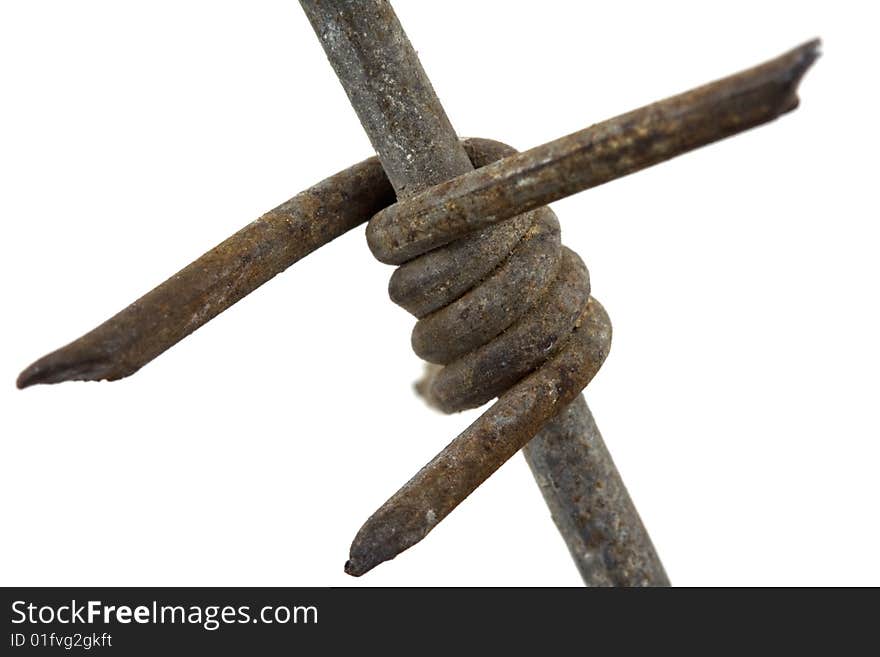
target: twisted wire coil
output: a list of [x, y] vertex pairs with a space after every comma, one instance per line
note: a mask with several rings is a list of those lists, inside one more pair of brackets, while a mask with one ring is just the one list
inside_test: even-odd
[[[567, 341], [590, 303], [589, 273], [580, 256], [561, 244], [559, 223], [553, 211], [544, 206], [468, 234], [452, 232], [442, 225], [432, 227], [431, 247], [425, 252], [422, 238], [417, 245], [408, 227], [414, 223], [382, 211], [367, 224], [367, 242], [379, 261], [399, 265], [389, 281], [389, 296], [418, 319], [411, 336], [414, 352], [430, 364], [426, 377], [417, 387], [428, 403], [447, 413], [478, 407], [503, 393], [555, 355]], [[469, 158], [478, 168], [518, 152], [507, 144], [485, 139], [472, 139], [465, 142]], [[602, 341], [601, 350], [607, 352], [610, 333], [602, 331], [590, 338]]]

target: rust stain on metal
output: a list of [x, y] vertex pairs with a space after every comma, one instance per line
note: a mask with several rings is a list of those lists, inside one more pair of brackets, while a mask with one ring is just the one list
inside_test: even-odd
[[399, 264], [415, 256], [504, 219], [635, 172], [774, 119], [794, 109], [798, 105], [797, 88], [803, 75], [819, 55], [819, 41], [812, 41], [762, 65], [631, 112], [504, 159], [479, 170], [461, 175], [383, 210], [370, 224], [367, 235], [371, 250], [382, 263]]
[[502, 143], [481, 139], [459, 141], [390, 4], [384, 0], [300, 0], [378, 155], [319, 183], [256, 220], [88, 334], [32, 364], [19, 376], [18, 387], [77, 379], [116, 379], [129, 375], [293, 263], [371, 217], [367, 231], [369, 247], [380, 261], [397, 265], [388, 289], [393, 300], [417, 317], [412, 347], [432, 365], [418, 389], [429, 403], [448, 413], [498, 400], [385, 503], [361, 528], [352, 545], [346, 572], [359, 576], [418, 542], [521, 447], [584, 581], [589, 585], [656, 586], [670, 582], [580, 392], [600, 368], [610, 348], [611, 324], [600, 304], [591, 297], [588, 271], [578, 255], [561, 245], [559, 222], [545, 204], [631, 173], [776, 118], [797, 106], [796, 86], [819, 52], [816, 40], [762, 65], [520, 153]]
[[[428, 402], [449, 413], [481, 404], [500, 394], [498, 401], [379, 509], [359, 531], [351, 547], [346, 572], [359, 576], [419, 541], [481, 483], [534, 436], [587, 385], [603, 361], [610, 345], [610, 322], [598, 303], [590, 299], [588, 271], [578, 256], [561, 245], [559, 223], [551, 210], [542, 206], [439, 249], [415, 248], [394, 262], [403, 265], [392, 278], [389, 294], [419, 317], [411, 340], [416, 353], [437, 365], [419, 388]], [[390, 4], [383, 0], [300, 0], [305, 12], [400, 198], [405, 199], [472, 168], [436, 94]], [[638, 546], [660, 576], [649, 584], [668, 584], [662, 567], [632, 502], [614, 510], [626, 523], [618, 538]], [[479, 154], [489, 161], [515, 152], [500, 143], [482, 142]], [[588, 459], [567, 464], [574, 470], [593, 470], [598, 464]], [[583, 506], [569, 498], [566, 514], [581, 515]], [[582, 572], [600, 565], [579, 563]], [[612, 465], [620, 490], [627, 493]], [[563, 535], [569, 546], [576, 539]]]
[[[541, 432], [524, 447], [523, 453], [538, 483], [560, 533], [567, 538], [567, 545], [586, 585], [591, 586], [656, 586], [669, 583], [660, 561], [652, 557], [655, 553], [647, 533], [629, 535], [630, 518], [637, 513], [603, 441], [598, 428], [583, 398], [579, 397], [553, 418]], [[572, 468], [571, 463], [591, 463], [590, 469]], [[570, 513], [575, 507], [580, 513]]]
[[239, 231], [105, 322], [74, 342], [39, 359], [21, 373], [16, 382], [19, 388], [42, 383], [54, 383], [71, 380], [114, 380], [128, 376], [264, 283], [316, 249], [365, 221], [394, 200], [394, 193], [377, 159], [370, 158], [328, 178], [268, 212]]

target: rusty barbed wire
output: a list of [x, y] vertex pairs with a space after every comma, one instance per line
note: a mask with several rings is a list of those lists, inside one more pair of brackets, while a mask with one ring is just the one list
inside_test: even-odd
[[[400, 202], [374, 216], [367, 228], [368, 245], [379, 260], [399, 266], [389, 286], [391, 298], [418, 317], [411, 339], [416, 354], [435, 365], [420, 388], [428, 402], [448, 413], [476, 407], [496, 397], [497, 401], [375, 512], [356, 535], [345, 571], [359, 576], [418, 542], [484, 481], [579, 396], [604, 361], [610, 347], [611, 323], [601, 306], [591, 297], [587, 270], [578, 256], [560, 245], [558, 220], [543, 203], [637, 170], [779, 116], [796, 106], [795, 88], [817, 54], [815, 41], [766, 64], [517, 155], [497, 144], [484, 146], [507, 159], [474, 172], [418, 59], [390, 4], [383, 0], [299, 0], [396, 190]], [[604, 477], [617, 497], [609, 508], [593, 503], [598, 491], [586, 491], [586, 499], [558, 497], [549, 502], [563, 518], [556, 521], [586, 582], [604, 578], [620, 585], [668, 585], [666, 574], [623, 483], [596, 430], [596, 450], [564, 450], [560, 426], [551, 426], [543, 443], [546, 456], [528, 459], [539, 481], [563, 481], [566, 469], [602, 487]], [[581, 399], [571, 412], [585, 416], [590, 412]]]
[[[410, 249], [388, 286], [392, 298], [418, 317], [411, 344], [418, 355], [437, 366], [419, 387], [428, 402], [448, 413], [478, 406], [497, 396], [498, 400], [392, 497], [364, 525], [353, 540], [345, 571], [360, 576], [421, 540], [463, 500], [578, 396], [605, 360], [610, 346], [611, 324], [603, 308], [590, 295], [588, 271], [578, 255], [561, 246], [559, 222], [550, 208], [540, 207], [440, 248]], [[474, 170], [389, 1], [300, 0], [302, 5], [398, 196], [403, 202], [447, 179]], [[611, 579], [632, 585], [667, 585], [666, 573], [611, 459], [604, 468], [620, 495], [614, 508], [593, 508], [607, 524], [616, 523], [622, 531], [593, 535], [596, 550], [573, 554], [581, 572], [612, 573]], [[594, 454], [577, 453], [567, 467], [584, 473], [597, 470]], [[481, 142], [487, 161], [511, 155], [516, 151], [496, 142]], [[568, 499], [565, 515], [582, 515], [586, 505]], [[626, 554], [634, 558], [618, 560], [592, 557], [597, 551], [603, 555]]]
[[417, 317], [412, 346], [432, 366], [418, 389], [429, 403], [449, 413], [499, 399], [379, 509], [355, 537], [346, 571], [357, 576], [415, 544], [521, 447], [585, 582], [592, 585], [668, 585], [666, 574], [580, 393], [602, 364], [610, 346], [611, 325], [602, 307], [590, 296], [588, 271], [578, 256], [561, 245], [559, 223], [545, 203], [628, 174], [773, 119], [797, 106], [797, 83], [818, 54], [818, 41], [810, 42], [766, 64], [521, 153], [501, 143], [477, 138], [460, 143], [388, 1], [300, 0], [379, 156], [336, 174], [261, 217], [93, 331], [29, 366], [18, 379], [18, 387], [76, 379], [114, 379], [127, 376], [294, 262], [371, 217], [367, 232], [370, 248], [381, 261], [399, 265], [388, 286], [392, 299]]

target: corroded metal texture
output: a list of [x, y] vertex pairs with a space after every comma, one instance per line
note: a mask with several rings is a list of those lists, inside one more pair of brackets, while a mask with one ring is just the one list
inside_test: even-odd
[[397, 492], [364, 524], [353, 542], [346, 572], [359, 576], [417, 543], [477, 487], [530, 440], [547, 422], [576, 397], [596, 373], [607, 355], [611, 334], [610, 321], [601, 306], [592, 298], [582, 311], [565, 346], [539, 369], [509, 389], [484, 413]]
[[774, 119], [798, 106], [797, 87], [804, 73], [819, 55], [819, 41], [812, 41], [762, 65], [628, 113], [558, 139], [435, 186], [386, 209], [370, 222], [367, 237], [373, 254], [382, 262], [398, 265], [417, 255], [514, 215], [629, 174]]
[[[263, 283], [324, 244], [370, 218], [393, 201], [395, 196], [377, 160], [373, 157], [319, 183], [256, 220], [89, 333], [33, 363], [18, 376], [18, 387], [71, 380], [112, 380], [128, 376]], [[570, 175], [584, 183], [581, 175], [557, 159], [569, 152], [563, 149], [542, 164], [543, 182], [539, 186], [531, 175], [530, 156], [544, 146], [495, 162], [493, 180], [480, 192], [468, 191], [474, 184], [470, 175], [451, 181], [445, 190], [423, 194], [413, 199], [414, 213], [433, 236], [413, 232], [414, 239], [445, 240], [469, 226], [486, 222], [478, 209], [495, 208], [496, 218], [518, 214], [535, 202], [535, 195], [556, 199], [561, 187], [548, 181]], [[428, 277], [416, 280], [409, 269], [399, 268], [392, 277], [391, 298], [418, 316], [430, 311], [408, 297], [422, 285], [442, 286]], [[819, 53], [817, 41], [793, 51], [803, 56], [780, 58], [794, 67], [787, 72], [779, 70], [779, 79], [788, 82], [775, 88], [793, 105], [794, 85], [804, 71], [804, 66]], [[646, 165], [615, 150], [628, 148], [626, 140], [618, 140], [615, 147], [606, 142], [603, 156], [614, 168], [604, 173], [597, 184], [633, 173]], [[397, 224], [406, 200], [379, 217], [369, 234], [377, 253], [393, 251], [395, 229], [381, 226], [386, 223]], [[457, 260], [451, 270], [484, 267], [487, 251], [479, 242], [466, 240], [442, 253]], [[467, 208], [455, 222], [431, 224], [423, 218], [434, 212], [447, 195], [454, 205], [457, 196], [467, 199]], [[680, 126], [669, 125], [664, 160], [693, 148]], [[496, 183], [499, 189], [516, 185], [527, 191], [523, 197], [486, 200]], [[771, 100], [776, 108], [787, 107], [776, 99], [755, 94], [738, 100], [742, 112], [755, 112], [747, 106]], [[444, 291], [449, 301], [465, 291], [466, 280], [450, 278]], [[629, 113], [631, 126], [649, 121], [654, 105]], [[763, 72], [763, 66], [741, 74], [746, 85], [750, 74]], [[681, 113], [688, 116], [695, 111], [682, 101]], [[691, 91], [676, 98], [700, 101]], [[469, 140], [475, 153], [485, 140]], [[512, 233], [507, 244], [514, 245], [517, 233]], [[588, 155], [583, 166], [591, 169]], [[717, 139], [730, 135], [719, 131]], [[752, 126], [743, 123], [739, 131]]]
[[347, 572], [359, 575], [416, 543], [521, 446], [582, 576], [588, 585], [668, 585], [667, 577], [579, 391], [592, 379], [608, 352], [611, 328], [603, 309], [589, 294], [589, 277], [581, 259], [560, 244], [559, 223], [545, 203], [622, 176], [777, 117], [797, 106], [797, 82], [818, 55], [818, 42], [812, 42], [761, 66], [519, 154], [501, 143], [474, 139], [461, 146], [389, 3], [381, 0], [300, 0], [379, 155], [323, 181], [255, 221], [90, 333], [34, 363], [19, 376], [18, 387], [76, 379], [115, 379], [127, 376], [291, 264], [377, 213], [367, 229], [370, 246], [382, 261], [400, 265], [388, 286], [393, 300], [419, 318], [412, 336], [415, 351], [433, 364], [418, 388], [428, 402], [448, 412], [477, 406], [497, 396], [498, 400], [369, 519], [353, 542]]
[[393, 201], [394, 194], [377, 159], [371, 158], [328, 178], [268, 212], [208, 252], [107, 321], [72, 343], [41, 358], [24, 370], [16, 380], [19, 388], [41, 383], [53, 383], [70, 380], [114, 380], [130, 375], [224, 310], [309, 253], [365, 221], [373, 214]]
[[[325, 179], [266, 213], [234, 234], [90, 332], [37, 360], [22, 371], [17, 380], [18, 387], [78, 380], [116, 380], [130, 375], [251, 292], [304, 257], [355, 227], [365, 223], [380, 210], [395, 201], [395, 194], [378, 159], [372, 157]], [[466, 140], [463, 144], [465, 151], [479, 158], [480, 140]]]
[[[654, 557], [655, 551], [648, 534], [634, 521], [638, 516], [590, 412], [581, 395], [556, 417], [522, 450], [562, 535], [568, 538], [567, 545], [585, 583], [589, 586], [668, 586], [668, 579], [659, 560]], [[587, 464], [586, 468], [572, 468], [571, 463]], [[581, 509], [579, 514], [570, 513], [573, 508]]]
[[[353, 542], [345, 571], [359, 576], [419, 541], [470, 493], [527, 442], [586, 386], [603, 362], [610, 345], [610, 322], [599, 304], [590, 298], [588, 273], [579, 256], [561, 246], [559, 224], [551, 209], [534, 206], [533, 210], [437, 250], [414, 248], [394, 262], [403, 265], [391, 279], [390, 296], [418, 317], [411, 342], [417, 354], [437, 366], [419, 388], [429, 403], [447, 412], [476, 407], [500, 395], [498, 401], [393, 496], [364, 525]], [[445, 180], [473, 169], [391, 5], [383, 0], [300, 0], [399, 197], [404, 199]], [[645, 532], [631, 503], [619, 509], [621, 517], [633, 509], [627, 537]], [[513, 153], [502, 145], [485, 142], [484, 149], [490, 160]], [[591, 468], [589, 462], [569, 462], [573, 469]], [[643, 558], [657, 560], [656, 569], [663, 571], [653, 550]], [[580, 504], [574, 503], [567, 513], [581, 514]], [[618, 489], [626, 491], [616, 472]]]
[[[418, 354], [438, 364], [418, 387], [429, 403], [449, 412], [479, 406], [500, 394], [499, 400], [393, 496], [366, 522], [353, 543], [346, 571], [358, 576], [419, 541], [494, 471], [537, 434], [551, 457], [532, 466], [544, 481], [554, 480], [566, 468], [570, 477], [604, 481], [615, 496], [601, 499], [615, 504], [605, 507], [573, 495], [553, 498], [553, 517], [568, 519], [557, 524], [586, 583], [614, 581], [621, 585], [668, 585], [664, 569], [618, 473], [607, 454], [598, 431], [581, 438], [599, 449], [558, 451], [573, 427], [594, 428], [583, 397], [570, 408], [568, 424], [548, 423], [594, 376], [610, 348], [611, 325], [598, 303], [590, 298], [587, 270], [576, 255], [560, 245], [558, 221], [548, 208], [540, 208], [407, 262], [396, 271], [390, 286], [392, 297], [406, 307], [423, 310], [412, 336]], [[597, 560], [593, 552], [582, 549], [583, 531], [577, 520], [588, 515], [599, 525], [615, 528], [616, 533], [592, 533], [593, 542], [604, 555], [625, 552], [631, 559]], [[487, 140], [471, 140], [474, 161], [478, 165], [513, 152], [508, 146]], [[462, 252], [471, 255], [480, 252], [479, 266], [462, 266]], [[461, 287], [468, 291], [449, 302], [449, 290]]]
[[301, 0], [301, 4], [354, 108], [399, 198], [403, 198], [473, 169], [438, 98], [390, 4], [383, 0]]

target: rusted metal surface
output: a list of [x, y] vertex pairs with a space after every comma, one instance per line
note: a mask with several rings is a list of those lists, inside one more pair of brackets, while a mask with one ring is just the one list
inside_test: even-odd
[[[376, 158], [369, 159], [319, 183], [256, 220], [89, 333], [33, 363], [18, 376], [18, 387], [71, 380], [113, 380], [128, 376], [212, 318], [298, 260], [387, 207], [395, 196]], [[566, 157], [567, 149], [556, 151], [543, 165], [540, 185], [531, 175], [532, 154], [545, 148], [547, 144], [496, 162], [487, 188], [474, 184], [473, 174], [453, 180], [443, 187], [412, 199], [412, 212], [433, 236], [424, 237], [413, 231], [414, 239], [445, 240], [469, 226], [485, 222], [478, 209], [494, 209], [496, 218], [518, 214], [540, 197], [555, 198], [564, 193], [555, 182], [570, 176], [581, 184], [591, 173], [582, 174], [557, 159]], [[512, 228], [496, 243], [462, 240], [445, 250], [438, 249], [421, 259], [450, 263], [442, 271], [419, 273], [413, 268], [400, 267], [392, 277], [391, 292], [393, 300], [420, 317], [434, 309], [420, 303], [422, 286], [434, 286], [429, 297], [446, 294], [444, 305], [468, 289], [471, 273], [481, 278], [488, 274], [491, 250], [507, 244], [511, 248], [523, 235]], [[370, 239], [379, 254], [394, 251], [394, 227], [407, 201], [391, 206], [370, 229]], [[602, 154], [612, 166], [594, 186], [634, 172], [645, 166], [644, 160], [627, 157], [608, 141]], [[816, 41], [791, 52], [803, 57], [781, 58], [793, 63], [784, 93], [778, 95], [793, 101], [794, 84], [804, 72], [804, 66], [819, 53]], [[671, 124], [665, 136], [664, 160], [692, 149], [688, 136]], [[458, 196], [463, 199], [456, 222], [433, 224], [424, 220], [449, 198], [453, 204]], [[499, 189], [519, 186], [525, 191], [522, 197], [489, 199], [495, 186]], [[740, 108], [747, 113], [762, 111], [760, 95], [740, 99]], [[630, 126], [649, 122], [654, 105], [630, 113]], [[474, 139], [464, 143], [478, 158], [480, 149], [487, 150], [486, 140]], [[681, 101], [681, 114], [693, 116], [695, 109]], [[700, 100], [692, 91], [675, 98]], [[591, 167], [589, 155], [580, 154], [588, 171]], [[751, 72], [744, 72], [742, 83], [748, 86]], [[617, 148], [628, 148], [626, 140], [617, 140]], [[503, 221], [491, 228], [502, 233]], [[780, 79], [787, 80], [785, 71], [779, 70]], [[777, 116], [785, 106], [776, 103]], [[718, 140], [731, 134], [719, 131]], [[738, 131], [753, 126], [742, 124]], [[398, 259], [398, 253], [384, 258]], [[524, 230], [525, 223], [513, 227]]]
[[372, 516], [356, 536], [346, 570], [358, 576], [422, 539], [435, 525], [521, 447], [580, 572], [588, 585], [668, 585], [668, 579], [580, 393], [602, 364], [610, 346], [611, 325], [602, 307], [589, 296], [589, 277], [581, 258], [561, 245], [558, 220], [545, 203], [628, 174], [777, 117], [797, 106], [796, 84], [818, 54], [818, 41], [809, 43], [759, 67], [622, 116], [520, 154], [502, 143], [476, 139], [462, 147], [388, 1], [300, 0], [379, 155], [323, 181], [255, 221], [93, 331], [31, 365], [19, 376], [18, 387], [76, 379], [117, 379], [130, 374], [294, 262], [377, 213], [368, 226], [369, 245], [380, 260], [398, 265], [389, 287], [392, 299], [419, 318], [412, 336], [415, 351], [433, 364], [418, 389], [429, 403], [447, 412], [478, 406], [498, 396], [496, 402]]
[[798, 105], [797, 88], [801, 78], [819, 55], [819, 41], [812, 41], [762, 65], [628, 113], [545, 144], [441, 184], [387, 208], [370, 222], [367, 237], [373, 254], [382, 262], [396, 264], [514, 215], [613, 180], [774, 119], [794, 109]]
[[16, 380], [19, 388], [41, 383], [54, 383], [71, 380], [114, 380], [128, 376], [264, 283], [306, 255], [363, 222], [394, 200], [394, 194], [377, 159], [371, 158], [330, 177], [268, 212], [211, 250], [107, 321], [75, 341], [41, 358], [24, 370]]
[[438, 98], [390, 4], [380, 0], [301, 0], [301, 4], [354, 108], [399, 198], [403, 198], [473, 169]]
[[[373, 156], [318, 183], [253, 221], [96, 328], [69, 344], [40, 358], [22, 371], [17, 380], [18, 387], [78, 380], [116, 380], [130, 375], [251, 292], [304, 257], [355, 227], [365, 223], [380, 210], [395, 201], [395, 194], [378, 159]], [[465, 151], [478, 158], [481, 140], [466, 140], [463, 144]]]
[[[419, 317], [411, 340], [417, 355], [437, 365], [418, 387], [428, 402], [448, 413], [481, 405], [499, 395], [498, 401], [383, 505], [362, 527], [352, 545], [345, 571], [359, 576], [419, 541], [481, 483], [531, 439], [584, 388], [602, 364], [610, 346], [611, 326], [601, 306], [590, 298], [588, 271], [577, 255], [561, 246], [559, 224], [550, 208], [534, 206], [530, 212], [472, 234], [444, 249], [414, 248], [394, 263], [403, 265], [391, 280], [390, 295]], [[388, 1], [300, 0], [399, 197], [406, 199], [447, 179], [473, 169], [413, 49]], [[620, 517], [627, 516], [624, 540], [645, 536], [639, 547], [651, 544], [631, 502], [614, 511]], [[500, 144], [483, 143], [488, 160], [514, 152]], [[594, 462], [578, 460], [567, 465], [574, 470], [593, 470]], [[583, 506], [570, 497], [566, 514], [581, 515]], [[653, 549], [641, 556], [663, 570]], [[627, 495], [614, 469], [615, 486]]]
[[607, 355], [611, 336], [611, 325], [603, 308], [594, 300], [590, 300], [578, 318], [564, 347], [540, 368], [507, 391], [484, 413], [397, 492], [364, 524], [353, 542], [346, 572], [359, 576], [417, 543], [477, 487], [530, 440], [553, 417], [577, 396], [598, 370]]
[[[583, 399], [580, 395], [523, 448], [523, 452], [548, 505], [561, 534], [566, 537], [568, 547], [584, 581], [589, 586], [668, 586], [668, 579], [647, 533], [641, 530], [633, 534], [633, 517], [638, 517], [594, 420]], [[571, 463], [590, 463], [590, 468], [572, 468]], [[580, 513], [570, 513], [575, 507]]]

